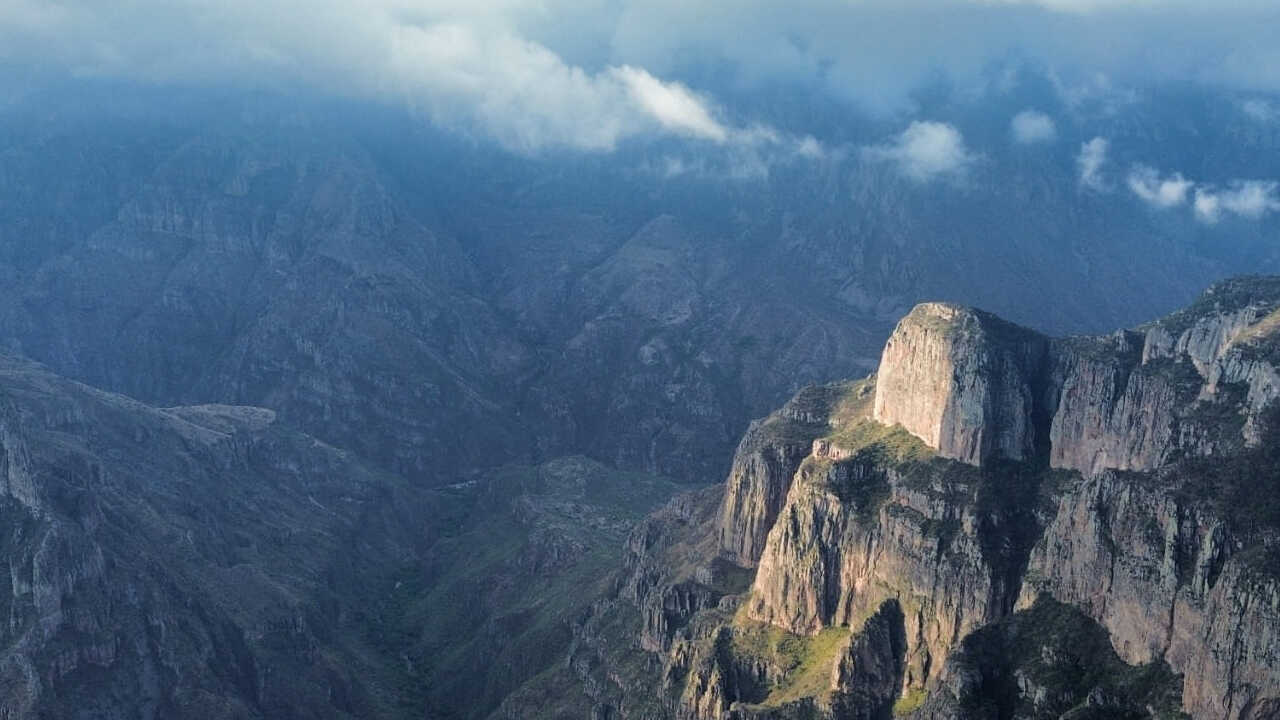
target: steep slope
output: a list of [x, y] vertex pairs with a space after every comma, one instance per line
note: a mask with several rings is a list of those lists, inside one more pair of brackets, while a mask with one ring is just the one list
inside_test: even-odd
[[3, 423], [5, 593], [3, 705], [12, 717], [253, 717], [356, 716], [387, 713], [396, 703], [393, 690], [377, 682], [382, 663], [336, 614], [372, 563], [411, 553], [423, 538], [403, 509], [424, 504], [408, 484], [378, 475], [344, 453], [280, 426], [271, 410], [212, 405], [161, 411], [58, 378], [25, 361], [6, 356], [0, 362]]
[[[719, 718], [886, 717], [892, 713], [932, 718], [1039, 717], [1119, 717], [1270, 718], [1280, 711], [1280, 571], [1274, 557], [1280, 530], [1275, 494], [1280, 488], [1280, 413], [1274, 405], [1276, 278], [1240, 278], [1212, 286], [1192, 307], [1144, 327], [1103, 338], [1050, 339], [980, 312], [952, 305], [922, 305], [904, 319], [886, 347], [880, 373], [864, 382], [806, 390], [781, 412], [751, 427], [721, 497], [688, 498], [651, 520], [653, 530], [633, 537], [628, 590], [600, 603], [577, 631], [585, 662], [572, 662], [598, 714], [626, 717]], [[618, 645], [647, 650], [650, 684], [617, 681]], [[710, 559], [714, 551], [752, 575], [749, 589], [734, 590]], [[638, 613], [640, 632], [621, 620]], [[663, 623], [645, 622], [661, 607]]]
[[600, 578], [621, 560], [623, 540], [637, 519], [670, 496], [677, 486], [660, 478], [620, 473], [583, 458], [563, 458], [535, 468], [510, 466], [436, 490], [374, 468], [354, 455], [292, 429], [270, 409], [215, 405], [159, 409], [58, 377], [30, 361], [3, 354], [0, 358], [0, 513], [4, 564], [0, 609], [8, 620], [0, 634], [0, 714], [6, 717], [209, 718], [479, 717], [570, 647], [570, 623], [599, 591]]

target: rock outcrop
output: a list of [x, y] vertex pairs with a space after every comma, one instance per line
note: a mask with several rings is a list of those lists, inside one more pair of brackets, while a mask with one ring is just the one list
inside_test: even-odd
[[1106, 628], [1118, 655], [1131, 665], [1163, 660], [1183, 676], [1182, 704], [1193, 717], [1260, 718], [1259, 708], [1280, 698], [1280, 578], [1264, 569], [1270, 549], [1240, 554], [1238, 542], [1224, 519], [1175, 496], [1160, 485], [1108, 473], [1079, 483], [1061, 496], [1057, 512], [1032, 554], [1019, 605], [1028, 608], [1042, 592], [1082, 610]]
[[721, 552], [728, 558], [745, 567], [755, 566], [763, 551], [766, 538], [785, 500], [793, 478], [802, 461], [811, 452], [813, 441], [829, 431], [829, 422], [833, 407], [846, 388], [842, 385], [808, 387], [770, 417], [752, 423], [738, 446], [726, 485], [719, 523], [719, 540]]
[[1036, 443], [1035, 413], [1037, 388], [1047, 340], [1040, 335], [979, 311], [943, 303], [918, 304], [899, 324], [885, 346], [877, 376], [874, 419], [885, 424], [899, 424], [944, 456], [979, 466], [996, 457], [1019, 460], [1034, 456]]
[[1272, 354], [1280, 322], [1280, 284], [1270, 278], [1242, 278], [1214, 285], [1193, 307], [1139, 329], [1104, 337], [1083, 337], [1051, 340], [978, 311], [941, 303], [921, 304], [900, 322], [885, 348], [877, 378], [874, 419], [887, 424], [899, 424], [944, 456], [978, 466], [998, 458], [1023, 462], [1044, 453], [1052, 467], [1078, 470], [1092, 476], [1108, 469], [1150, 471], [1180, 454], [1204, 455], [1241, 442], [1257, 442], [1256, 417], [1280, 392], [1280, 378]]
[[[1280, 419], [1273, 408], [1280, 280], [1247, 278], [1214, 286], [1194, 307], [1142, 328], [1097, 338], [1049, 339], [980, 312], [943, 304], [921, 305], [899, 324], [877, 375], [861, 382], [806, 390], [780, 412], [753, 425], [741, 446], [710, 529], [708, 499], [674, 503], [633, 536], [628, 602], [602, 607], [588, 623], [593, 647], [609, 646], [597, 632], [636, 608], [634, 643], [650, 651], [660, 680], [644, 686], [648, 703], [616, 683], [604, 716], [692, 720], [884, 717], [890, 712], [940, 720], [985, 717], [976, 708], [997, 708], [1000, 716], [1167, 717], [1181, 709], [1197, 720], [1273, 718], [1280, 704], [1280, 504], [1265, 499], [1280, 489]], [[704, 565], [708, 550], [750, 577], [749, 587], [717, 581], [733, 571]], [[620, 656], [597, 651], [592, 678]]]

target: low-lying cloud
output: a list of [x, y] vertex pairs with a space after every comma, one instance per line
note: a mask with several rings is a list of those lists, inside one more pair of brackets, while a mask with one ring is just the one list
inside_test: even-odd
[[1251, 220], [1258, 220], [1271, 213], [1280, 211], [1280, 182], [1267, 180], [1231, 180], [1223, 187], [1194, 181], [1177, 172], [1164, 176], [1156, 168], [1136, 163], [1126, 177], [1126, 185], [1133, 194], [1149, 206], [1161, 210], [1169, 210], [1190, 203], [1196, 219], [1206, 224], [1216, 224], [1228, 214]]
[[1280, 120], [1280, 110], [1272, 103], [1262, 99], [1257, 98], [1253, 98], [1241, 103], [1241, 109], [1245, 115], [1258, 122], [1263, 123], [1268, 123]]
[[642, 68], [625, 65], [607, 67], [593, 74], [569, 64], [545, 47], [505, 32], [481, 32], [466, 24], [440, 23], [397, 29], [390, 75], [399, 78], [410, 100], [428, 112], [437, 123], [464, 129], [478, 128], [510, 149], [533, 153], [552, 146], [597, 151], [613, 150], [624, 139], [647, 134], [665, 134], [716, 144], [784, 144], [805, 142], [765, 126], [737, 127], [726, 121], [714, 101], [678, 82], [661, 80]]
[[1184, 204], [1194, 183], [1177, 173], [1164, 177], [1154, 168], [1140, 164], [1134, 166], [1128, 175], [1127, 184], [1131, 191], [1146, 203], [1161, 209], [1167, 209]]
[[1052, 118], [1046, 114], [1035, 110], [1024, 110], [1013, 117], [1010, 128], [1014, 141], [1019, 144], [1032, 144], [1053, 141], [1056, 137], [1056, 126]]
[[925, 182], [941, 176], [960, 176], [976, 161], [977, 156], [969, 151], [959, 130], [950, 124], [930, 121], [916, 121], [900, 134], [884, 144], [865, 148], [865, 154], [870, 158], [892, 162], [903, 175], [917, 182]]
[[[1115, 78], [1116, 87], [1188, 80], [1257, 93], [1280, 92], [1280, 54], [1272, 36], [1280, 21], [1280, 6], [1271, 0], [1143, 0], [861, 0], [855, 2], [744, 0], [721, 4], [695, 0], [251, 0], [161, 0], [49, 2], [45, 0], [0, 0], [0, 64], [46, 71], [164, 83], [297, 85], [340, 94], [402, 99], [437, 121], [527, 152], [555, 146], [603, 152], [632, 137], [659, 133], [720, 146], [759, 140], [760, 119], [689, 78], [714, 78], [739, 92], [778, 83], [845, 100], [882, 118], [903, 119], [918, 110], [912, 92], [942, 74], [957, 87], [985, 87], [992, 64], [1013, 57], [1066, 78]], [[1048, 117], [1026, 113], [1012, 132], [1020, 142], [1043, 142], [1057, 133]], [[786, 142], [785, 128], [767, 128]], [[1063, 81], [1064, 94], [1082, 86]]]
[[1082, 144], [1081, 149], [1077, 157], [1077, 166], [1079, 173], [1079, 181], [1082, 187], [1096, 191], [1105, 191], [1109, 187], [1103, 174], [1103, 169], [1107, 162], [1109, 147], [1109, 141], [1101, 137], [1096, 137]]
[[1280, 184], [1275, 181], [1246, 180], [1232, 182], [1227, 189], [1218, 190], [1208, 186], [1196, 189], [1194, 203], [1195, 214], [1201, 221], [1211, 224], [1218, 222], [1224, 214], [1230, 213], [1246, 218], [1256, 220], [1271, 212], [1280, 212]]

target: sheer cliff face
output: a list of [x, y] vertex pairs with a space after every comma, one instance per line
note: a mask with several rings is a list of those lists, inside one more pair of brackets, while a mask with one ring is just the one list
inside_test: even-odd
[[843, 385], [806, 388], [777, 412], [762, 420], [752, 423], [738, 446], [728, 478], [718, 525], [720, 552], [744, 567], [755, 566], [763, 552], [766, 538], [786, 498], [793, 479], [802, 462], [810, 452], [814, 440], [827, 433], [834, 405], [848, 392], [864, 396], [870, 387], [851, 389]]
[[1195, 718], [1229, 717], [1233, 718], [1270, 717], [1280, 700], [1280, 579], [1260, 566], [1258, 553], [1240, 552], [1241, 536], [1220, 516], [1172, 495], [1157, 484], [1130, 483], [1109, 473], [1075, 485], [1061, 497], [1057, 510], [1030, 558], [1019, 606], [1028, 607], [1041, 592], [1085, 611], [1109, 631], [1115, 651], [1131, 665], [1162, 660], [1184, 675], [1182, 695], [1184, 709]]
[[877, 379], [874, 419], [887, 425], [899, 424], [944, 456], [977, 465], [996, 457], [1017, 460], [1029, 459], [1035, 453], [1034, 397], [1045, 344], [1044, 338], [989, 315], [966, 308], [938, 303], [927, 303], [918, 306], [899, 323], [883, 352]]
[[1256, 440], [1255, 419], [1280, 391], [1276, 370], [1267, 355], [1276, 342], [1278, 284], [1270, 278], [1231, 280], [1209, 289], [1196, 306], [1135, 331], [1123, 331], [1108, 337], [1051, 340], [975, 310], [934, 303], [919, 306], [900, 322], [885, 347], [877, 380], [874, 418], [883, 424], [899, 424], [944, 456], [978, 466], [994, 458], [1022, 461], [1046, 452], [1052, 467], [1078, 470], [1090, 476], [1107, 469], [1150, 471], [1177, 454], [1205, 454], [1227, 445]]
[[[1274, 451], [1275, 335], [1280, 279], [1244, 278], [1213, 287], [1193, 307], [1142, 328], [1099, 338], [1048, 339], [980, 312], [942, 304], [921, 305], [897, 326], [877, 376], [861, 383], [810, 390], [753, 428], [740, 448], [713, 527], [681, 532], [663, 524], [674, 547], [706, 546], [713, 532], [720, 557], [755, 571], [749, 590], [740, 593], [688, 570], [689, 559], [646, 564], [644, 590], [633, 595], [647, 618], [644, 644], [661, 658], [661, 710], [629, 715], [625, 698], [603, 704], [627, 717], [726, 718], [843, 717], [854, 697], [881, 697], [849, 680], [854, 656], [917, 718], [970, 718], [978, 707], [998, 707], [1015, 716], [1054, 717], [1083, 706], [1099, 716], [1164, 717], [1182, 710], [1197, 718], [1271, 718], [1280, 706], [1280, 579], [1273, 551], [1280, 539], [1280, 510], [1248, 499], [1280, 491], [1280, 450]], [[802, 649], [803, 663], [778, 654], [779, 643]], [[602, 643], [589, 623], [588, 641]], [[830, 671], [815, 681], [813, 666]]]

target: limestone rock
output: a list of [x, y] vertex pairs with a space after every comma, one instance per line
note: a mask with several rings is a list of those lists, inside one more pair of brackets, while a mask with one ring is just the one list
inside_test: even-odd
[[899, 324], [885, 346], [877, 378], [874, 418], [884, 424], [900, 424], [944, 456], [979, 465], [995, 457], [1019, 460], [1034, 456], [1036, 439], [1033, 406], [1046, 342], [1041, 336], [980, 311], [942, 303], [919, 304]]
[[1081, 483], [1062, 497], [1057, 512], [1031, 557], [1019, 606], [1028, 607], [1040, 591], [1084, 610], [1110, 632], [1112, 644], [1122, 658], [1132, 664], [1165, 659], [1175, 672], [1183, 674], [1183, 705], [1193, 717], [1248, 718], [1260, 706], [1280, 700], [1280, 580], [1252, 569], [1253, 562], [1234, 556], [1234, 541], [1221, 520], [1154, 487], [1111, 473]]
[[1194, 306], [1142, 328], [1102, 337], [1080, 337], [1050, 340], [979, 311], [942, 303], [920, 304], [902, 320], [886, 345], [877, 378], [874, 418], [885, 424], [899, 424], [946, 457], [979, 466], [996, 458], [1025, 461], [1045, 453], [1051, 466], [1094, 475], [1108, 469], [1150, 471], [1179, 455], [1203, 455], [1257, 440], [1256, 417], [1280, 392], [1280, 283], [1269, 278], [1239, 278], [1211, 287]]
[[727, 558], [745, 567], [755, 566], [764, 548], [766, 538], [784, 502], [793, 477], [801, 462], [810, 451], [813, 440], [827, 431], [833, 400], [840, 392], [842, 386], [819, 386], [804, 390], [779, 411], [762, 420], [753, 422], [739, 444], [727, 482], [719, 522], [719, 541], [721, 550]]

